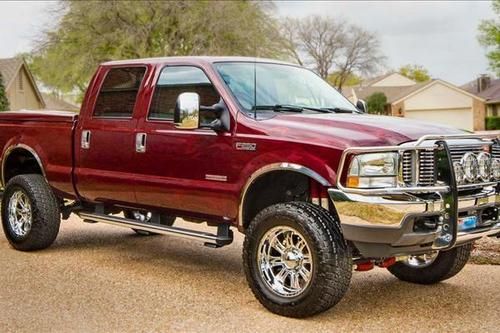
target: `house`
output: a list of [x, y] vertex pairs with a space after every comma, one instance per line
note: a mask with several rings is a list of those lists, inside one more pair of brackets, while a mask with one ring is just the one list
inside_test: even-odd
[[488, 74], [481, 74], [477, 79], [467, 83], [461, 87], [463, 89], [480, 97], [484, 99], [486, 104], [486, 117], [500, 117], [500, 79], [492, 79]]
[[365, 81], [361, 85], [342, 89], [344, 95], [354, 103], [359, 99], [367, 100], [373, 93], [379, 92], [384, 93], [387, 99], [387, 104], [384, 112], [388, 115], [411, 118], [446, 124], [462, 129], [471, 131], [484, 130], [485, 126], [485, 100], [474, 94], [442, 80], [435, 79], [422, 83], [418, 83], [398, 73], [390, 73]]
[[45, 93], [42, 93], [42, 96], [45, 102], [45, 108], [49, 110], [79, 112], [80, 109], [79, 106], [75, 105], [64, 100], [57, 96], [57, 95]]
[[36, 83], [25, 62], [22, 58], [8, 58], [6, 59], [0, 59], [0, 73], [2, 73], [6, 93], [10, 106], [10, 110], [31, 109], [41, 109], [45, 108], [45, 102], [36, 84]]

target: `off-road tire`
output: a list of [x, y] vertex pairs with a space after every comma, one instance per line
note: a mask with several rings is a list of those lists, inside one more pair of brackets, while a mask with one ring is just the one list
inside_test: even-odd
[[[252, 291], [261, 304], [270, 311], [283, 316], [300, 318], [314, 315], [330, 309], [342, 299], [348, 289], [352, 275], [352, 259], [350, 251], [343, 237], [339, 223], [329, 212], [322, 208], [312, 204], [303, 202], [290, 202], [270, 206], [259, 213], [248, 226], [243, 247], [243, 262], [247, 280]], [[289, 226], [300, 232], [305, 238], [311, 249], [314, 267], [310, 284], [302, 293], [295, 297], [290, 298], [280, 296], [270, 290], [260, 275], [257, 259], [258, 248], [262, 237], [271, 229], [277, 226]]]
[[[61, 220], [60, 212], [58, 202], [53, 192], [43, 176], [36, 174], [27, 174], [13, 177], [8, 183], [3, 194], [1, 212], [4, 233], [10, 244], [14, 248], [21, 251], [31, 251], [43, 249], [49, 247], [55, 240], [58, 234]], [[32, 223], [31, 228], [27, 234], [20, 238], [13, 230], [9, 222], [8, 206], [10, 198], [15, 192], [21, 190], [28, 198], [30, 202], [32, 213]]]
[[[164, 214], [160, 214], [160, 224], [163, 225], [168, 226], [172, 226], [177, 218], [174, 216]], [[143, 236], [149, 236], [158, 235], [157, 233], [141, 230], [136, 229], [132, 228], [133, 231], [137, 234]], [[131, 210], [125, 210], [124, 213], [124, 217], [128, 218], [129, 219], [135, 219], [135, 218]]]
[[428, 267], [419, 268], [411, 267], [401, 262], [399, 262], [387, 268], [391, 273], [399, 279], [403, 281], [419, 284], [434, 284], [450, 278], [459, 273], [464, 267], [468, 261], [473, 247], [472, 242], [461, 246], [459, 246], [447, 251], [440, 252], [434, 261]]

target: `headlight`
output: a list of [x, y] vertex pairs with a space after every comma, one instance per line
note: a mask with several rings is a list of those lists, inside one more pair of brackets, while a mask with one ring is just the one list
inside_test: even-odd
[[483, 152], [479, 154], [478, 155], [477, 159], [478, 163], [478, 169], [479, 177], [484, 181], [489, 181], [491, 178], [491, 159], [490, 154]]
[[397, 177], [398, 155], [397, 153], [390, 152], [388, 153], [372, 153], [356, 155], [352, 160], [349, 169], [347, 179], [347, 187], [356, 188], [376, 188], [395, 187], [397, 184]]

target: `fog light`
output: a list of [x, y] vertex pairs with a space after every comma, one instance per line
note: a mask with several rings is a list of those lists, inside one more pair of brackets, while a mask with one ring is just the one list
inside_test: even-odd
[[461, 163], [463, 167], [465, 178], [468, 182], [473, 182], [478, 178], [479, 174], [479, 167], [477, 157], [472, 153], [466, 153], [463, 157], [461, 161]]
[[465, 176], [463, 168], [461, 163], [459, 162], [455, 162], [453, 163], [454, 169], [456, 182], [459, 184], [463, 184], [465, 180]]
[[491, 157], [489, 153], [483, 152], [478, 155], [477, 159], [478, 163], [478, 169], [479, 177], [484, 181], [489, 181], [491, 177]]
[[492, 160], [491, 168], [492, 172], [492, 175], [495, 180], [500, 180], [500, 159], [495, 158], [495, 159]]

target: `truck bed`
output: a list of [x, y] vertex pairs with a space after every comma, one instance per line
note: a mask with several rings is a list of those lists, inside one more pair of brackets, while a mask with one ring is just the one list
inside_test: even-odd
[[[0, 112], [0, 128], [1, 174], [0, 182], [4, 177], [3, 172], [9, 156], [14, 151], [22, 149], [27, 150], [35, 154], [50, 184], [55, 191], [66, 197], [73, 197], [75, 193], [72, 181], [73, 159], [73, 135], [74, 125], [78, 117], [77, 113], [62, 111], [38, 110], [32, 111], [23, 110], [17, 111]], [[6, 184], [0, 184], [1, 188]]]

